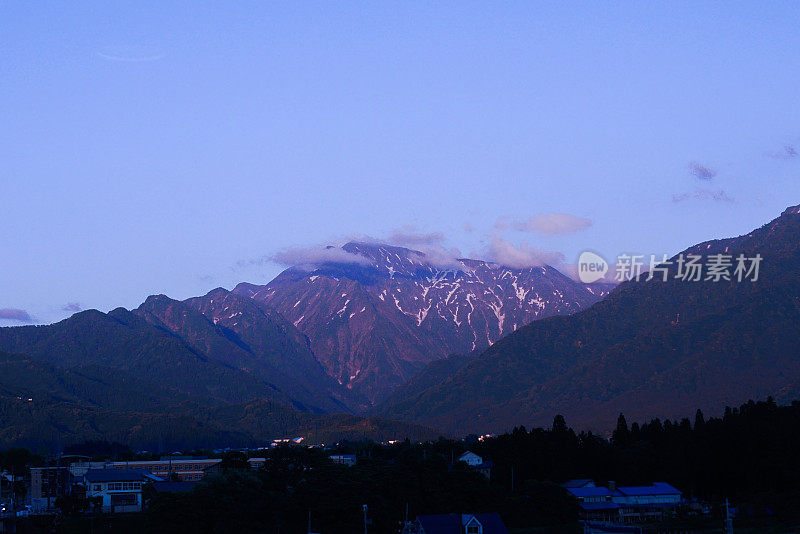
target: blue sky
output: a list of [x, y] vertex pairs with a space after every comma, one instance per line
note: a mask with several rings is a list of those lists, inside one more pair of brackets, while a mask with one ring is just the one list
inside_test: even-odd
[[[396, 235], [470, 256], [498, 259], [506, 252], [558, 254], [569, 264], [587, 247], [611, 258], [620, 252], [675, 253], [696, 242], [745, 233], [800, 202], [800, 61], [800, 6], [796, 3], [604, 3], [470, 2], [338, 3], [18, 2], [0, 2], [0, 312], [0, 326], [59, 320], [77, 309], [134, 307], [154, 292], [184, 298], [242, 281], [267, 282], [284, 267], [275, 262], [303, 249], [360, 234], [381, 240]], [[544, 223], [568, 221], [561, 233]]]

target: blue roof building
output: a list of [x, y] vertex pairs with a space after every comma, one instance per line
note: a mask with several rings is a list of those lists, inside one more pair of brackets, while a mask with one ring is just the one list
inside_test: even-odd
[[637, 522], [655, 519], [662, 519], [677, 508], [682, 503], [682, 495], [680, 491], [669, 484], [662, 482], [657, 482], [647, 486], [624, 486], [616, 487], [613, 482], [609, 483], [609, 487], [582, 486], [571, 481], [572, 485], [564, 485], [568, 492], [576, 498], [579, 502], [583, 519], [604, 521]]
[[485, 513], [483, 514], [443, 514], [418, 516], [415, 521], [407, 525], [402, 534], [508, 534], [508, 530], [498, 513]]

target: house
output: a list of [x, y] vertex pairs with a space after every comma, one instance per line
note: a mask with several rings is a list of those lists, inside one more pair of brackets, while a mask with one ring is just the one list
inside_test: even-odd
[[67, 467], [35, 467], [30, 469], [31, 479], [30, 501], [32, 514], [43, 514], [54, 510], [56, 499], [61, 496], [66, 495], [70, 493], [72, 477]]
[[459, 456], [458, 460], [466, 463], [471, 467], [488, 478], [490, 478], [492, 463], [489, 461], [484, 461], [483, 458], [470, 451], [468, 451]]
[[356, 465], [357, 461], [356, 455], [352, 454], [334, 454], [329, 456], [329, 457], [334, 463], [344, 465], [350, 467]]
[[87, 471], [83, 478], [86, 489], [86, 497], [90, 500], [98, 500], [104, 512], [140, 512], [142, 508], [142, 487], [145, 483], [161, 481], [163, 480], [143, 470], [123, 469], [102, 469]]
[[468, 451], [459, 456], [458, 460], [466, 463], [472, 467], [478, 466], [483, 463], [483, 458], [470, 451]]
[[416, 520], [406, 525], [402, 534], [508, 534], [508, 531], [499, 515], [495, 513], [486, 513], [484, 514], [443, 514], [418, 516]]
[[563, 485], [579, 502], [582, 519], [593, 521], [607, 521], [629, 523], [663, 519], [677, 508], [682, 502], [682, 493], [668, 483], [658, 482], [645, 486], [623, 486], [617, 487], [614, 482], [610, 482], [607, 488], [595, 486], [593, 482], [581, 481], [569, 481]]

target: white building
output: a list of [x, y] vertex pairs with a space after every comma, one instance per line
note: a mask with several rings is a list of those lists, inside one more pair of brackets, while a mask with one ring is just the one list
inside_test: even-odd
[[104, 511], [109, 512], [140, 512], [142, 508], [142, 485], [151, 481], [159, 481], [163, 480], [145, 471], [135, 470], [101, 469], [87, 471], [84, 476], [84, 482], [86, 486], [86, 495], [88, 499], [98, 499]]

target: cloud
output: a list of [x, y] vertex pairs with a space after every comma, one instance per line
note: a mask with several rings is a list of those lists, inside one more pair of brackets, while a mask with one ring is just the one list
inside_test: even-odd
[[688, 168], [691, 175], [700, 180], [710, 181], [717, 175], [717, 171], [716, 171], [697, 162], [691, 162], [688, 164]]
[[430, 246], [420, 247], [420, 250], [424, 255], [423, 261], [427, 264], [440, 269], [459, 270], [464, 271], [467, 267], [459, 260], [463, 257], [460, 250], [454, 247], [449, 249], [439, 245], [428, 245]]
[[26, 310], [13, 308], [5, 308], [0, 310], [0, 320], [10, 320], [24, 323], [33, 322], [33, 320], [31, 316]]
[[136, 55], [120, 55], [97, 52], [96, 54], [100, 57], [106, 60], [118, 62], [130, 62], [134, 63], [158, 61], [164, 57], [164, 53], [157, 54], [140, 56]]
[[82, 304], [80, 304], [76, 302], [70, 302], [65, 305], [62, 309], [62, 311], [73, 312], [78, 312], [82, 310], [83, 309], [81, 305]]
[[445, 241], [445, 237], [441, 232], [421, 233], [417, 232], [415, 227], [411, 225], [407, 225], [395, 230], [394, 230], [388, 239], [389, 243], [409, 246], [432, 245], [439, 245]]
[[427, 264], [440, 269], [447, 269], [464, 270], [464, 266], [459, 260], [461, 253], [457, 248], [447, 248], [442, 245], [447, 239], [443, 233], [439, 232], [422, 233], [417, 231], [416, 225], [405, 225], [393, 231], [386, 241], [391, 244], [409, 247], [424, 254], [422, 261]]
[[715, 190], [701, 189], [697, 188], [693, 193], [684, 192], [686, 193], [673, 194], [672, 199], [673, 203], [679, 203], [691, 199], [705, 201], [724, 202], [733, 203], [734, 199], [729, 196], [724, 190]]
[[524, 268], [547, 265], [557, 265], [562, 263], [566, 260], [564, 256], [561, 252], [543, 250], [532, 247], [526, 243], [522, 243], [517, 246], [505, 240], [499, 235], [495, 234], [492, 238], [488, 247], [487, 255], [491, 261], [507, 267], [516, 268]]
[[799, 155], [797, 149], [792, 145], [785, 145], [780, 151], [767, 153], [766, 155], [772, 159], [787, 160], [796, 158]]
[[467, 221], [465, 221], [462, 225], [462, 230], [467, 233], [471, 233], [475, 231], [475, 227], [474, 226], [471, 222]]
[[534, 215], [526, 220], [507, 217], [500, 218], [495, 224], [495, 228], [500, 231], [511, 229], [523, 232], [533, 232], [546, 235], [564, 235], [579, 232], [592, 226], [593, 222], [589, 219], [563, 213], [544, 213]]
[[288, 266], [295, 266], [303, 268], [315, 267], [320, 265], [332, 263], [338, 263], [362, 265], [370, 265], [370, 261], [365, 257], [358, 254], [348, 252], [339, 247], [331, 246], [313, 246], [311, 247], [298, 247], [285, 249], [266, 258], [268, 260], [280, 264]]

